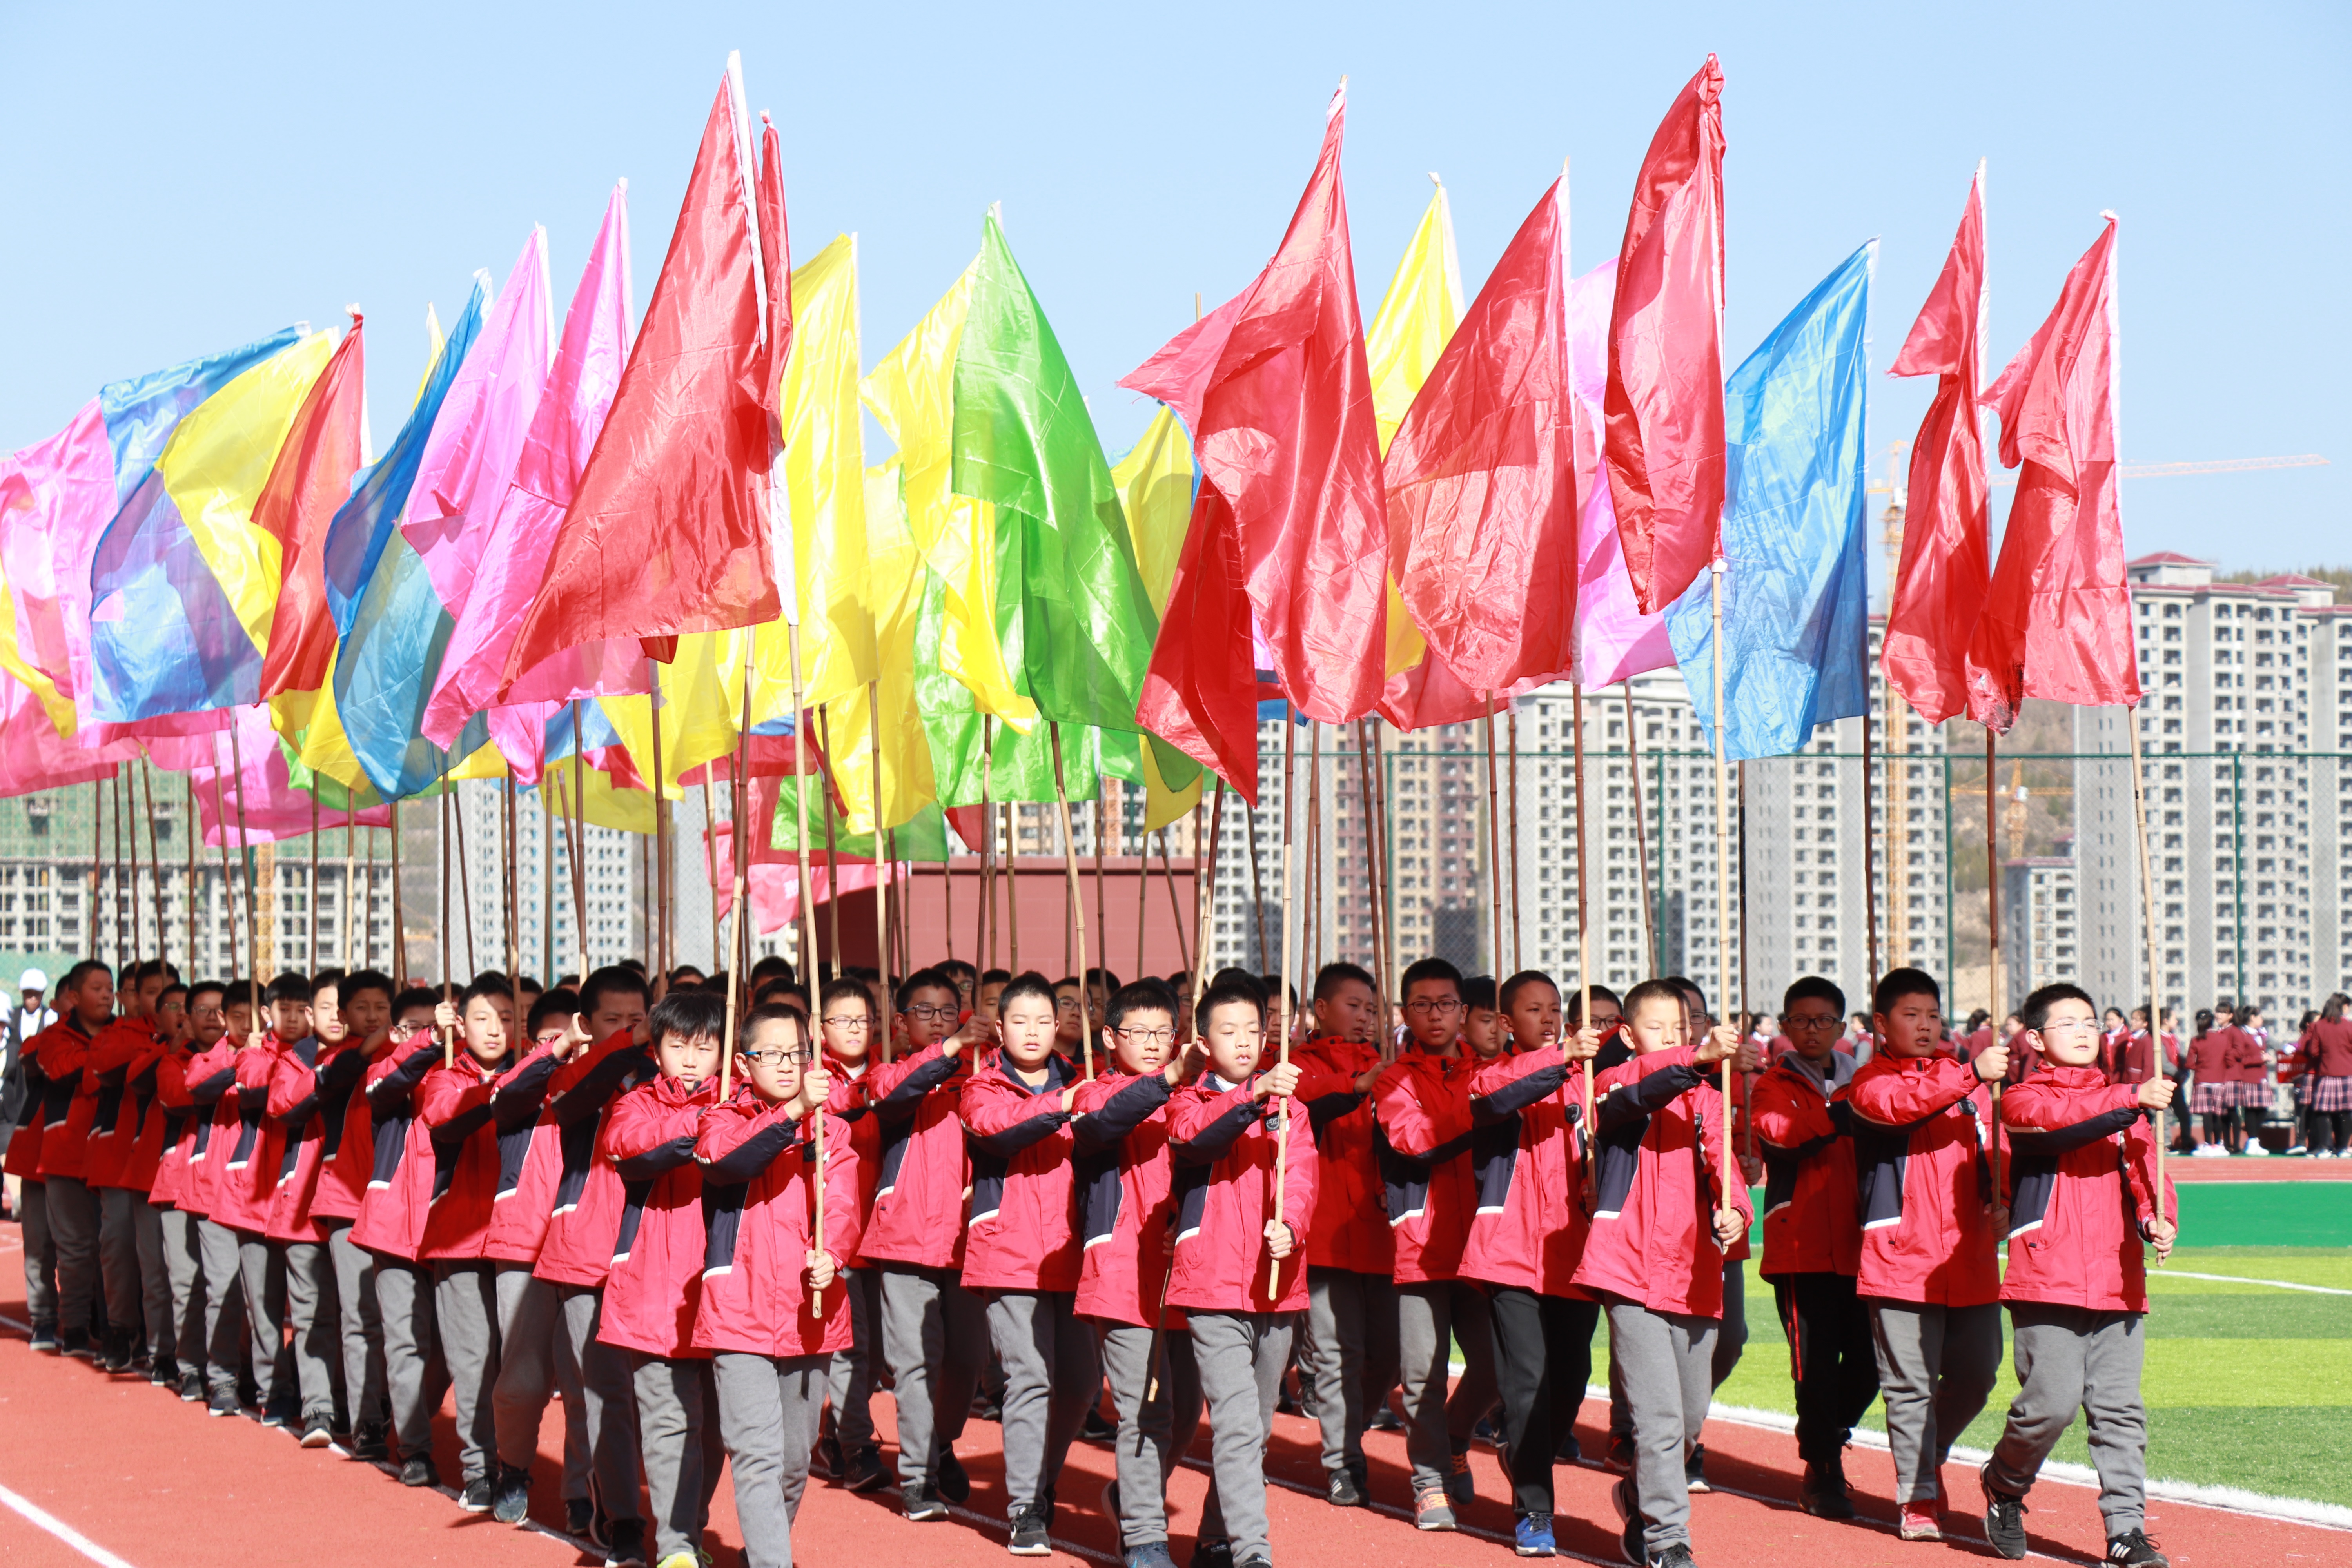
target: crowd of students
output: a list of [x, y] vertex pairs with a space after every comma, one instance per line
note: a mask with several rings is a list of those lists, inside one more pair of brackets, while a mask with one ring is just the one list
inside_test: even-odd
[[[2173, 1079], [2123, 1068], [2084, 992], [2061, 984], [2033, 993], [2010, 1037], [1953, 1048], [1936, 981], [1914, 969], [1884, 977], [1857, 1042], [1837, 986], [1812, 977], [1789, 987], [1775, 1040], [1716, 1021], [1687, 980], [1566, 991], [1543, 973], [1473, 979], [1435, 958], [1408, 967], [1392, 1013], [1361, 968], [1325, 965], [1282, 1048], [1294, 999], [1269, 976], [1050, 982], [950, 962], [895, 981], [847, 973], [809, 992], [768, 959], [730, 996], [728, 978], [612, 966], [553, 991], [490, 973], [461, 989], [405, 988], [373, 971], [184, 984], [166, 963], [75, 964], [21, 1052], [22, 1101], [5, 1152], [36, 1344], [383, 1466], [407, 1486], [438, 1485], [431, 1424], [446, 1400], [455, 1414], [462, 1508], [523, 1522], [548, 1400], [562, 1396], [565, 1527], [621, 1565], [695, 1568], [723, 1474], [753, 1568], [790, 1563], [793, 1522], [812, 1474], [933, 1521], [971, 1495], [954, 1446], [978, 1405], [1001, 1420], [1011, 1553], [1046, 1554], [1060, 1508], [1101, 1508], [1131, 1568], [1169, 1568], [1168, 1478], [1208, 1423], [1211, 1485], [1189, 1562], [1200, 1568], [1272, 1564], [1264, 1460], [1275, 1411], [1294, 1398], [1318, 1421], [1331, 1506], [1373, 1499], [1363, 1433], [1401, 1410], [1414, 1524], [1444, 1531], [1475, 1494], [1467, 1453], [1490, 1437], [1507, 1478], [1517, 1555], [1556, 1554], [1554, 1466], [1585, 1460], [1573, 1429], [1607, 1315], [1608, 1468], [1624, 1556], [1645, 1568], [1689, 1564], [1709, 1400], [1741, 1355], [1754, 1184], [1764, 1189], [1760, 1260], [1790, 1345], [1805, 1510], [1854, 1519], [1843, 1458], [1857, 1420], [1882, 1396], [1905, 1541], [1941, 1537], [1948, 1453], [1992, 1390], [2009, 1310], [2021, 1389], [1981, 1479], [1995, 1550], [2024, 1554], [2023, 1497], [2076, 1410], [2086, 1412], [2112, 1563], [2162, 1568], [2144, 1529], [2143, 1268], [2175, 1236], [2146, 1117], [2172, 1103]], [[1058, 1496], [1066, 1456], [1108, 1401], [1117, 1476], [1097, 1500]], [[886, 1384], [895, 1399], [896, 1466], [884, 1460], [869, 1405]]]

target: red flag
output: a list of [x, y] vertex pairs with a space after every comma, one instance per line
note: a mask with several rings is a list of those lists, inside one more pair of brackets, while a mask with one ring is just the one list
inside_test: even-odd
[[520, 675], [564, 648], [606, 637], [639, 637], [656, 658], [665, 656], [677, 634], [753, 626], [781, 615], [770, 550], [765, 494], [772, 444], [762, 265], [746, 135], [731, 73], [710, 112], [667, 255], [611, 408], [551, 552], [545, 577], [509, 649], [498, 697], [503, 700]]
[[1988, 277], [1984, 245], [1982, 172], [1979, 168], [1944, 268], [1888, 374], [1899, 376], [1936, 374], [1939, 383], [1914, 445], [1910, 465], [1902, 552], [1891, 594], [1882, 658], [1887, 679], [1928, 724], [1939, 724], [1967, 708], [1965, 659], [1988, 585], [1988, 497], [1985, 457], [1975, 393], [1982, 379], [1982, 312]]
[[1721, 325], [1724, 294], [1722, 72], [1712, 54], [1660, 124], [1640, 170], [1621, 253], [1609, 336], [1604, 458], [1628, 572], [1640, 610], [1654, 615], [1685, 591], [1717, 552], [1725, 490], [1725, 438]]
[[1573, 395], [1568, 353], [1562, 183], [1555, 183], [1515, 235], [1412, 404], [1387, 452], [1384, 463], [1391, 547], [1402, 598], [1434, 654], [1459, 681], [1476, 691], [1505, 690], [1526, 677], [1566, 671], [1572, 663], [1578, 561]]
[[361, 468], [364, 383], [362, 318], [354, 310], [351, 328], [306, 397], [254, 506], [253, 525], [276, 539], [280, 549], [280, 583], [257, 693], [262, 701], [282, 692], [316, 690], [326, 684], [337, 640], [336, 626], [326, 598], [323, 568], [324, 541], [334, 512], [350, 498], [352, 475]]
[[1969, 717], [2006, 733], [2027, 696], [2084, 706], [2137, 705], [2140, 696], [2130, 597], [2126, 577], [2118, 484], [2118, 306], [2115, 282], [2116, 219], [2109, 214], [2101, 237], [2071, 270], [2054, 310], [1980, 399], [2000, 418], [2001, 465], [2023, 468], [1969, 658]]
[[1189, 537], [1162, 626], [1180, 629], [1160, 639], [1138, 712], [1142, 721], [1255, 797], [1256, 752], [1250, 615], [1272, 651], [1276, 677], [1305, 714], [1330, 723], [1349, 721], [1372, 708], [1383, 679], [1388, 542], [1377, 428], [1363, 343], [1340, 174], [1345, 89], [1334, 98], [1318, 161], [1279, 248], [1247, 290], [1176, 338], [1121, 384], [1172, 405], [1192, 427], [1202, 487], [1192, 528], [1231, 533], [1230, 541]]
[[761, 157], [757, 190], [767, 316], [767, 359], [761, 375], [762, 405], [767, 413], [772, 438], [781, 443], [780, 385], [793, 342], [790, 254], [781, 164], [780, 136], [765, 110], [761, 112]]

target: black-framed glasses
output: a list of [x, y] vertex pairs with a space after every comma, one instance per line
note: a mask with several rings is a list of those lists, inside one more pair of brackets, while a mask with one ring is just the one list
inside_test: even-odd
[[1458, 998], [1444, 999], [1421, 998], [1404, 1004], [1404, 1010], [1409, 1013], [1433, 1016], [1448, 1016], [1461, 1010], [1462, 1004]]
[[839, 1029], [845, 1032], [864, 1032], [873, 1026], [870, 1016], [860, 1014], [825, 1016], [822, 1021], [826, 1027]]
[[789, 1062], [805, 1067], [814, 1060], [814, 1052], [808, 1047], [779, 1047], [763, 1050], [748, 1050], [742, 1053], [746, 1060], [756, 1065], [770, 1066], [782, 1066]]
[[955, 1017], [960, 1010], [955, 1005], [914, 1005], [904, 1009], [905, 1016], [925, 1021], [943, 1021]]
[[1173, 1041], [1176, 1032], [1172, 1027], [1144, 1028], [1132, 1028], [1122, 1026], [1115, 1031], [1122, 1040], [1134, 1045], [1165, 1045]]
[[1810, 1016], [1790, 1014], [1783, 1016], [1781, 1022], [1784, 1029], [1828, 1030], [1832, 1029], [1843, 1030], [1844, 1021], [1837, 1016]]

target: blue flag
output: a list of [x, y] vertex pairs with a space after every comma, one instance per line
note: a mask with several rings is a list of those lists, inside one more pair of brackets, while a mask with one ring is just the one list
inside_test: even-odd
[[[1815, 725], [1866, 712], [1865, 407], [1868, 370], [1867, 304], [1876, 250], [1875, 240], [1862, 247], [1803, 300], [1732, 375], [1727, 385], [1727, 505], [1722, 529], [1727, 755], [1738, 761], [1794, 752], [1809, 742]], [[1704, 573], [1667, 611], [1668, 632], [1698, 720], [1713, 744], [1714, 678], [1709, 575]]]

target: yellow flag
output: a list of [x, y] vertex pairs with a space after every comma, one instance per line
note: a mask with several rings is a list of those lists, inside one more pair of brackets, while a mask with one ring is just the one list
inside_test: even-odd
[[[678, 776], [734, 750], [740, 721], [745, 638], [751, 631], [681, 635], [673, 663], [655, 666], [661, 689], [661, 792], [673, 800], [682, 795]], [[653, 737], [655, 708], [650, 695], [607, 696], [598, 700], [641, 777], [655, 780]], [[757, 628], [757, 653], [763, 662], [766, 644], [786, 642], [786, 629], [779, 623]]]
[[[1439, 183], [1365, 338], [1381, 447], [1384, 453], [1410, 405], [1458, 324], [1464, 310], [1464, 298], [1446, 192]], [[1392, 578], [1388, 586], [1386, 673], [1391, 677], [1417, 667], [1426, 652], [1426, 643], [1411, 619]]]
[[1028, 733], [1040, 717], [1034, 702], [1014, 689], [995, 635], [996, 586], [992, 506], [951, 492], [954, 371], [975, 271], [970, 269], [862, 384], [865, 403], [898, 446], [906, 516], [915, 547], [945, 584], [939, 666], [971, 691], [977, 708]]
[[26, 687], [40, 703], [47, 717], [61, 737], [71, 738], [77, 730], [77, 716], [73, 700], [59, 694], [52, 679], [25, 660], [18, 643], [13, 595], [8, 590], [5, 578], [0, 576], [0, 668]]
[[584, 779], [583, 804], [579, 814], [587, 824], [647, 836], [655, 831], [654, 796], [646, 791], [621, 786], [593, 766], [577, 770], [569, 759], [550, 759], [540, 787], [546, 792], [556, 816], [569, 818], [572, 814], [574, 783]]
[[1140, 576], [1156, 614], [1164, 615], [1189, 525], [1195, 485], [1195, 465], [1188, 436], [1171, 410], [1162, 406], [1134, 447], [1112, 468], [1112, 477], [1119, 493]]
[[937, 795], [929, 743], [916, 703], [915, 640], [926, 574], [901, 502], [900, 460], [895, 458], [866, 470], [869, 571], [881, 673], [877, 690], [846, 693], [824, 708], [822, 738], [845, 808], [844, 828], [854, 836], [872, 833], [876, 828], [874, 717], [877, 707], [880, 723], [880, 826], [887, 829], [907, 822]]

